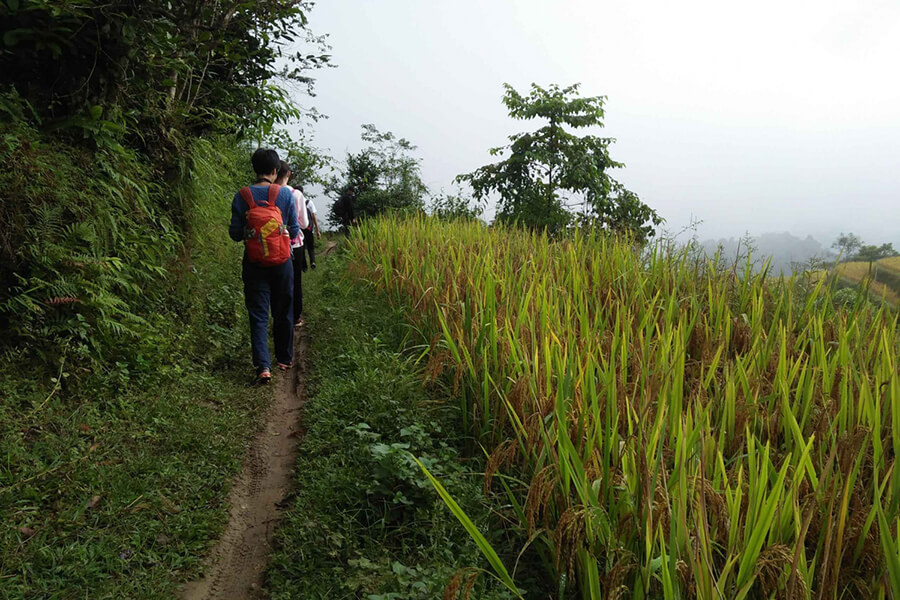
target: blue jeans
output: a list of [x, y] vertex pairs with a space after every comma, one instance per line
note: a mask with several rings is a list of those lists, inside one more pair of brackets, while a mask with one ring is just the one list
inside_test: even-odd
[[245, 302], [249, 315], [250, 333], [253, 362], [256, 369], [271, 368], [271, 360], [267, 339], [267, 331], [270, 307], [272, 312], [274, 345], [276, 360], [281, 363], [289, 364], [293, 357], [293, 297], [294, 271], [292, 261], [288, 260], [281, 265], [270, 267], [262, 267], [249, 262], [245, 258], [243, 262], [242, 277], [244, 284]]

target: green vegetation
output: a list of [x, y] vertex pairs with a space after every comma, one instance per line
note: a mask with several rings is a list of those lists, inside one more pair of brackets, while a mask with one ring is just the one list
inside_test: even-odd
[[346, 231], [355, 219], [362, 219], [378, 215], [388, 211], [415, 211], [424, 209], [427, 188], [421, 178], [420, 160], [411, 155], [417, 148], [404, 138], [397, 138], [392, 132], [381, 132], [372, 124], [362, 125], [362, 140], [368, 144], [367, 148], [356, 154], [348, 154], [345, 171], [340, 178], [335, 178], [328, 186], [329, 192], [339, 199], [331, 207], [330, 220]]
[[6, 187], [47, 202], [36, 207], [18, 206], [20, 213], [40, 215], [37, 240], [27, 248], [28, 269], [18, 272], [20, 286], [3, 313], [18, 346], [5, 352], [0, 370], [0, 453], [4, 458], [0, 471], [0, 536], [4, 598], [159, 598], [171, 595], [174, 583], [194, 570], [226, 516], [222, 503], [255, 422], [255, 412], [268, 396], [247, 387], [245, 321], [239, 277], [240, 248], [222, 236], [205, 235], [227, 192], [243, 179], [246, 156], [232, 145], [197, 141], [185, 165], [187, 179], [177, 188], [190, 220], [190, 241], [175, 257], [169, 254], [180, 238], [172, 226], [140, 212], [152, 210], [137, 162], [122, 165], [133, 178], [115, 187], [115, 172], [96, 178], [77, 167], [85, 151], [23, 138], [35, 132], [19, 129], [13, 148], [29, 179], [5, 171]]
[[[203, 365], [166, 369], [151, 376], [133, 377], [127, 390], [87, 389], [77, 396], [48, 390], [5, 369], [0, 384], [0, 395], [10, 400], [0, 405], [0, 452], [4, 458], [0, 473], [0, 554], [3, 564], [0, 596], [10, 599], [89, 598], [171, 598], [177, 582], [194, 572], [227, 515], [223, 502], [244, 452], [246, 438], [256, 427], [256, 416], [267, 396], [246, 388], [246, 373], [233, 369], [211, 376]], [[55, 375], [72, 378], [65, 366]]]
[[[137, 2], [18, 0], [0, 2], [0, 81], [5, 91], [12, 88], [29, 103], [29, 115], [57, 132], [89, 139], [98, 145], [146, 150], [161, 167], [169, 165], [192, 139], [215, 132], [253, 136], [301, 114], [279, 82], [311, 85], [310, 72], [328, 63], [327, 47], [310, 32], [306, 16], [313, 2], [301, 1], [244, 2], [237, 4], [151, 0]], [[292, 51], [289, 44], [312, 37], [312, 42]]]
[[824, 280], [837, 289], [835, 296], [840, 298], [840, 303], [845, 305], [859, 301], [863, 303], [868, 301], [878, 305], [883, 304], [895, 309], [900, 307], [900, 257], [890, 257], [871, 262], [857, 261], [840, 262], [829, 269], [824, 269], [808, 272], [809, 280], [814, 283]]
[[563, 88], [553, 84], [546, 89], [532, 83], [530, 95], [524, 97], [507, 83], [503, 100], [512, 118], [523, 120], [544, 119], [548, 124], [534, 132], [512, 135], [509, 146], [490, 150], [491, 155], [510, 154], [505, 160], [481, 167], [472, 173], [461, 175], [456, 179], [471, 185], [477, 199], [485, 200], [492, 193], [499, 193], [497, 222], [514, 223], [535, 229], [547, 228], [551, 232], [562, 231], [575, 221], [579, 224], [622, 232], [627, 231], [640, 240], [653, 234], [653, 228], [662, 222], [656, 212], [640, 201], [637, 195], [612, 178], [608, 171], [625, 166], [612, 160], [607, 147], [615, 140], [590, 135], [576, 136], [565, 128], [603, 127], [605, 97], [578, 97], [578, 84]]
[[883, 301], [894, 307], [900, 307], [900, 273], [890, 267], [888, 263], [882, 263], [885, 259], [875, 261], [862, 262], [858, 261], [844, 262], [835, 266], [832, 273], [840, 287], [847, 286], [858, 288], [866, 291], [873, 301]]
[[883, 259], [898, 256], [899, 253], [894, 248], [892, 243], [884, 243], [880, 245], [867, 244], [858, 236], [851, 232], [847, 234], [841, 233], [838, 238], [831, 247], [840, 252], [842, 261], [858, 261], [870, 263]]
[[[480, 440], [489, 456], [484, 480], [497, 508], [506, 507], [502, 527], [515, 538], [531, 539], [522, 556], [540, 564], [560, 588], [555, 597], [710, 598], [896, 598], [900, 592], [898, 521], [900, 517], [900, 479], [895, 462], [900, 450], [900, 390], [898, 314], [858, 302], [847, 310], [835, 308], [824, 282], [805, 292], [796, 280], [770, 279], [747, 268], [741, 275], [657, 249], [637, 252], [633, 245], [593, 231], [553, 245], [534, 233], [423, 219], [367, 221], [352, 244], [351, 257], [361, 276], [376, 283], [396, 306], [407, 306], [414, 328], [430, 341], [430, 372], [442, 371], [459, 384], [463, 425]], [[520, 549], [500, 547], [501, 555]]]
[[270, 565], [267, 587], [273, 598], [400, 600], [430, 600], [441, 596], [447, 584], [457, 585], [464, 597], [488, 599], [512, 598], [502, 585], [468, 566], [487, 568], [473, 542], [445, 508], [415, 462], [414, 455], [432, 470], [495, 544], [510, 546], [502, 530], [487, 528], [489, 512], [484, 504], [481, 481], [482, 461], [461, 459], [457, 407], [447, 400], [450, 392], [437, 381], [424, 388], [416, 332], [404, 324], [405, 314], [387, 304], [373, 288], [345, 277], [346, 261], [325, 258], [314, 275], [307, 277], [310, 370], [304, 434], [299, 453], [296, 496], [278, 535], [278, 549]]
[[[748, 261], [743, 272], [646, 242], [662, 222], [657, 213], [612, 177], [611, 139], [571, 132], [604, 125], [604, 97], [580, 97], [578, 86], [533, 86], [526, 96], [507, 85], [503, 100], [512, 118], [547, 122], [491, 151], [504, 159], [458, 177], [476, 196], [428, 195], [411, 142], [364, 124], [365, 151], [348, 155], [342, 176], [328, 180], [321, 173], [330, 163], [304, 131], [293, 137], [278, 127], [317, 114], [290, 99], [286, 83], [311, 91], [311, 71], [329, 65], [328, 46], [309, 29], [307, 0], [219, 2], [0, 0], [0, 6], [0, 274], [0, 594], [5, 598], [162, 598], [193, 574], [226, 516], [222, 502], [269, 394], [251, 385], [240, 273], [241, 246], [227, 239], [228, 200], [250, 177], [247, 158], [257, 144], [277, 146], [304, 184], [320, 183], [337, 199], [331, 217], [345, 230], [363, 220], [344, 257], [328, 258], [305, 276], [307, 321], [312, 332], [309, 395], [296, 481], [266, 580], [271, 597], [386, 600], [554, 598], [900, 598], [900, 337], [900, 267], [892, 244], [868, 245], [851, 233], [835, 242], [846, 259], [827, 276], [770, 279]], [[497, 228], [477, 221], [487, 198], [498, 198]]]
[[475, 220], [480, 218], [483, 213], [483, 206], [475, 202], [470, 199], [460, 195], [442, 193], [438, 195], [433, 196], [428, 206], [428, 214], [436, 218], [446, 220], [454, 220], [458, 219], [469, 220]]
[[[277, 82], [311, 83], [308, 71], [328, 62], [323, 47], [307, 27], [308, 2], [60, 2], [23, 0], [0, 2], [0, 181], [5, 197], [0, 207], [0, 464], [0, 589], [4, 598], [170, 598], [175, 584], [193, 572], [226, 516], [222, 504], [266, 394], [251, 387], [240, 271], [241, 247], [228, 239], [229, 198], [249, 180], [251, 141], [271, 137], [277, 125], [302, 114]], [[317, 163], [303, 138], [287, 150]], [[287, 56], [285, 43], [309, 39], [300, 55]]]

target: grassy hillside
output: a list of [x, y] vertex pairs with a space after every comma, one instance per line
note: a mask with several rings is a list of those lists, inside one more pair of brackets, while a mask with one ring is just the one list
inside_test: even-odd
[[0, 360], [0, 522], [1, 597], [7, 598], [169, 598], [179, 580], [195, 569], [225, 516], [222, 503], [265, 394], [248, 387], [246, 328], [239, 272], [241, 248], [226, 237], [230, 197], [238, 183], [246, 181], [246, 151], [229, 138], [197, 139], [180, 160], [183, 175], [168, 182], [131, 152], [113, 153], [67, 144], [22, 125], [0, 127], [0, 160], [20, 168], [0, 171], [0, 183], [13, 201], [2, 203], [2, 274], [8, 283], [0, 297], [4, 333]]
[[848, 262], [837, 265], [833, 271], [841, 286], [865, 287], [871, 297], [875, 300], [883, 300], [893, 307], [900, 307], [900, 261], [900, 257], [894, 257], [880, 260], [871, 264], [867, 262]]
[[878, 261], [878, 267], [885, 270], [891, 272], [900, 274], [900, 256], [895, 257], [887, 258]]
[[900, 452], [900, 338], [896, 312], [862, 303], [845, 310], [836, 307], [824, 283], [809, 291], [797, 283], [746, 272], [737, 278], [691, 261], [689, 255], [637, 254], [632, 246], [596, 234], [556, 243], [519, 231], [418, 220], [368, 222], [353, 243], [352, 256], [357, 274], [379, 286], [393, 303], [408, 306], [413, 325], [430, 342], [430, 373], [443, 373], [459, 387], [463, 423], [490, 455], [484, 479], [500, 518], [493, 524], [532, 540], [523, 553], [559, 582], [559, 598], [632, 597], [772, 598], [851, 597], [883, 598], [900, 594], [899, 532], [900, 478], [894, 463]]

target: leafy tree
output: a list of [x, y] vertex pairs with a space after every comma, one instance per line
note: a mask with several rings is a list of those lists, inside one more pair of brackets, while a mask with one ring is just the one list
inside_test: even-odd
[[[322, 172], [332, 166], [332, 158], [315, 146], [311, 138], [302, 130], [296, 135], [283, 130], [279, 130], [267, 138], [264, 145], [278, 149], [280, 156], [292, 167], [292, 186], [308, 186], [316, 184], [327, 185], [328, 181], [323, 176]], [[308, 190], [305, 195], [310, 196]]]
[[331, 208], [330, 218], [344, 230], [357, 219], [378, 215], [389, 210], [407, 211], [423, 209], [427, 188], [421, 178], [420, 160], [411, 155], [417, 148], [404, 138], [397, 138], [392, 132], [381, 132], [373, 124], [362, 125], [361, 139], [370, 145], [358, 154], [348, 154], [346, 170], [342, 179], [333, 180], [328, 190], [338, 198]]
[[428, 206], [428, 212], [434, 217], [444, 220], [474, 220], [479, 218], [483, 212], [483, 208], [480, 204], [460, 195], [444, 194], [433, 196]]
[[885, 258], [896, 256], [898, 253], [893, 247], [892, 243], [885, 243], [880, 246], [874, 245], [862, 245], [856, 253], [855, 259], [859, 261], [865, 261], [871, 263], [879, 260]]
[[863, 245], [862, 239], [852, 233], [844, 234], [842, 231], [836, 241], [832, 244], [832, 248], [838, 251], [844, 260], [850, 260]]
[[532, 83], [530, 94], [524, 96], [505, 83], [504, 102], [512, 118], [523, 120], [542, 119], [547, 123], [537, 131], [510, 135], [510, 145], [489, 150], [495, 156], [509, 152], [505, 160], [484, 166], [471, 173], [458, 176], [456, 180], [470, 183], [477, 199], [484, 199], [495, 193], [499, 194], [497, 219], [502, 222], [516, 222], [532, 228], [546, 228], [552, 232], [562, 231], [575, 220], [585, 225], [598, 226], [617, 231], [629, 231], [641, 240], [654, 233], [653, 227], [662, 223], [661, 218], [634, 194], [612, 178], [607, 171], [624, 166], [610, 158], [608, 147], [614, 140], [591, 135], [578, 136], [567, 130], [603, 126], [605, 97], [578, 97], [579, 84], [561, 88], [557, 84], [544, 88]]
[[[326, 43], [310, 32], [306, 16], [313, 4], [307, 0], [171, 2], [167, 0], [87, 0], [65, 3], [54, 0], [20, 0], [0, 3], [0, 86], [15, 89], [30, 105], [36, 118], [58, 130], [83, 131], [88, 139], [112, 139], [138, 149], [170, 149], [185, 146], [178, 141], [215, 131], [252, 135], [270, 132], [275, 124], [295, 118], [302, 113], [279, 83], [311, 86], [310, 70], [329, 64]], [[300, 42], [300, 51], [287, 50]]]
[[858, 236], [852, 233], [845, 234], [842, 232], [832, 246], [836, 250], [841, 254], [843, 261], [859, 261], [874, 262], [883, 258], [895, 256], [898, 254], [891, 243], [887, 243], [880, 245], [868, 245]]
[[[218, 267], [235, 247], [214, 229], [221, 222], [222, 198], [247, 181], [250, 144], [269, 137], [279, 123], [315, 112], [295, 105], [285, 88], [294, 85], [309, 93], [311, 71], [328, 64], [327, 45], [310, 31], [307, 15], [313, 4], [307, 0], [201, 0], [188, 2], [161, 0], [0, 0], [0, 131], [3, 165], [13, 165], [0, 173], [0, 188], [17, 202], [0, 202], [0, 330], [9, 334], [0, 339], [0, 359], [13, 347], [46, 359], [68, 347], [96, 361], [112, 356], [124, 360], [122, 349], [141, 351], [131, 341], [152, 330], [161, 310], [192, 318], [197, 279], [220, 284], [208, 275], [194, 279], [206, 257], [217, 257], [205, 265]], [[295, 145], [279, 144], [308, 174], [322, 161], [302, 137]]]

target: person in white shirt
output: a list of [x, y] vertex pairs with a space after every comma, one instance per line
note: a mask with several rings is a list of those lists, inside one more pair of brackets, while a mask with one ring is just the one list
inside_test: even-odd
[[302, 315], [303, 305], [302, 282], [302, 273], [305, 269], [303, 258], [305, 254], [303, 247], [306, 243], [306, 238], [312, 239], [312, 235], [304, 236], [304, 232], [310, 228], [308, 213], [303, 207], [306, 201], [301, 191], [292, 187], [288, 183], [292, 176], [291, 168], [285, 161], [281, 161], [279, 166], [275, 183], [286, 187], [291, 193], [295, 204], [298, 220], [301, 230], [299, 234], [291, 240], [293, 266], [294, 272], [293, 317], [295, 326], [301, 326], [303, 322]]
[[[304, 197], [306, 210], [302, 210], [302, 205], [298, 205], [298, 212], [305, 212], [309, 223], [308, 227], [303, 229], [304, 239], [303, 247], [305, 250], [301, 252], [301, 269], [305, 272], [307, 268], [306, 253], [309, 257], [309, 264], [312, 269], [316, 269], [315, 252], [315, 245], [314, 241], [313, 228], [315, 229], [315, 237], [321, 238], [316, 209], [313, 201]], [[302, 197], [303, 190], [303, 186], [297, 186]]]

